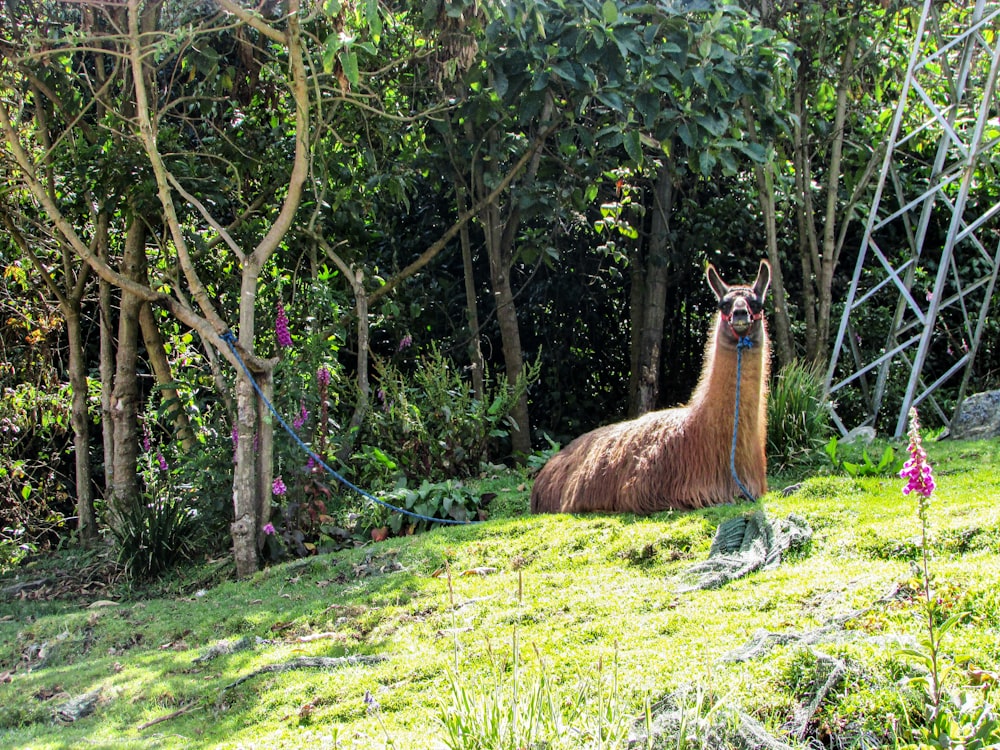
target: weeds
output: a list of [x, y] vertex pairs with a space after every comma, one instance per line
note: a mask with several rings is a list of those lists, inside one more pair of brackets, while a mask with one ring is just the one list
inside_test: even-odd
[[909, 731], [910, 739], [917, 741], [901, 746], [906, 750], [959, 747], [969, 750], [999, 746], [1000, 740], [1000, 720], [988, 701], [991, 681], [955, 693], [945, 687], [946, 676], [956, 668], [955, 662], [946, 658], [943, 642], [950, 631], [970, 615], [963, 611], [948, 615], [933, 589], [929, 560], [930, 535], [928, 514], [931, 499], [936, 487], [931, 466], [923, 449], [916, 409], [910, 409], [909, 448], [910, 457], [899, 474], [908, 481], [902, 493], [916, 495], [920, 529], [920, 563], [915, 566], [923, 601], [921, 614], [923, 623], [918, 647], [900, 650], [900, 654], [919, 666], [923, 672], [907, 681], [920, 689], [924, 698], [925, 725]]
[[902, 467], [902, 461], [897, 458], [894, 448], [890, 446], [885, 447], [877, 463], [869, 455], [867, 448], [863, 448], [860, 461], [856, 462], [846, 460], [840, 450], [841, 446], [837, 438], [833, 436], [823, 448], [834, 468], [854, 478], [865, 477], [890, 476], [898, 474]]
[[830, 403], [824, 399], [823, 382], [815, 367], [796, 360], [783, 367], [772, 381], [767, 405], [768, 415], [767, 449], [769, 460], [779, 469], [810, 460], [831, 433]]
[[[549, 750], [610, 750], [623, 746], [628, 736], [632, 717], [624, 711], [618, 679], [617, 656], [609, 679], [605, 677], [603, 660], [598, 661], [596, 678], [581, 677], [575, 689], [567, 692], [555, 684], [539, 650], [535, 648], [537, 670], [528, 672], [525, 668], [516, 624], [512, 633], [510, 664], [489, 648], [491, 675], [485, 685], [462, 674], [458, 668], [458, 641], [455, 642], [455, 668], [450, 671], [447, 699], [441, 701], [438, 719], [443, 734], [442, 741], [450, 750], [519, 750], [523, 748], [545, 748]], [[518, 589], [518, 606], [520, 610], [523, 585], [519, 574]], [[452, 592], [449, 568], [449, 592]]]
[[118, 562], [125, 570], [129, 577], [137, 579], [151, 578], [176, 565], [179, 559], [189, 559], [195, 550], [194, 536], [197, 522], [196, 517], [181, 498], [175, 497], [152, 499], [146, 504], [130, 508], [120, 514], [120, 519], [113, 531], [118, 551]]

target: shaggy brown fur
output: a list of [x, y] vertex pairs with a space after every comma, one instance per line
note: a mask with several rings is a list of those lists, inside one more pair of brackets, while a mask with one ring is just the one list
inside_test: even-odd
[[[702, 376], [688, 406], [652, 412], [638, 418], [602, 427], [578, 437], [548, 461], [535, 480], [531, 497], [531, 512], [582, 512], [591, 511], [649, 513], [670, 509], [692, 509], [730, 502], [741, 493], [729, 470], [735, 406], [738, 329], [741, 322], [749, 327], [741, 334], [749, 337], [754, 345], [742, 352], [739, 424], [735, 464], [740, 480], [756, 498], [766, 493], [766, 405], [770, 350], [765, 321], [752, 313], [760, 313], [770, 281], [770, 266], [763, 260], [753, 287], [727, 286], [710, 264], [706, 276], [719, 301], [720, 311], [707, 345]], [[732, 323], [724, 316], [731, 311]]]

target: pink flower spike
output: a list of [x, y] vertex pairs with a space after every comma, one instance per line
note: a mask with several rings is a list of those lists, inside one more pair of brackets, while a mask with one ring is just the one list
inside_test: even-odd
[[322, 386], [326, 386], [330, 384], [331, 380], [331, 374], [329, 370], [324, 366], [319, 368], [316, 375], [317, 383]]
[[277, 304], [277, 311], [275, 325], [276, 336], [279, 347], [286, 348], [293, 346], [292, 338], [289, 327], [289, 322], [283, 304], [279, 301]]
[[162, 453], [158, 452], [156, 456], [159, 466], [160, 472], [167, 472], [169, 468], [166, 460]]
[[276, 530], [272, 523], [268, 523], [264, 525], [262, 530], [265, 535], [274, 535], [276, 532]]
[[909, 438], [908, 450], [910, 457], [900, 472], [900, 477], [908, 481], [902, 491], [905, 496], [915, 492], [927, 499], [932, 495], [936, 487], [931, 466], [925, 450], [923, 449], [916, 409], [912, 407], [909, 413], [910, 425], [908, 432]]
[[300, 413], [293, 421], [293, 427], [297, 430], [301, 429], [308, 419], [309, 413], [306, 409], [304, 403], [300, 401]]
[[281, 496], [287, 493], [287, 488], [280, 475], [273, 480], [272, 489], [273, 494], [277, 496]]
[[402, 351], [407, 348], [411, 346], [413, 342], [412, 336], [410, 334], [406, 334], [400, 341], [398, 347], [398, 351]]

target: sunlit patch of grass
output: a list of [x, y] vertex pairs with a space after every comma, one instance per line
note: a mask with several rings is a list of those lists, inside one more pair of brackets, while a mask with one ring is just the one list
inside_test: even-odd
[[[886, 727], [899, 681], [911, 667], [893, 656], [887, 639], [913, 637], [915, 602], [901, 594], [878, 604], [883, 594], [908, 585], [913, 540], [918, 530], [913, 507], [894, 478], [814, 477], [787, 497], [775, 491], [758, 502], [689, 513], [663, 513], [652, 517], [524, 515], [530, 482], [514, 473], [484, 480], [484, 487], [504, 498], [488, 523], [446, 529], [269, 568], [247, 582], [223, 581], [199, 594], [185, 582], [138, 601], [119, 594], [117, 607], [87, 609], [87, 603], [0, 603], [0, 671], [12, 671], [11, 683], [0, 684], [0, 747], [112, 746], [119, 747], [285, 747], [428, 748], [442, 744], [438, 717], [459, 679], [476, 701], [474, 678], [511, 661], [515, 629], [530, 683], [543, 672], [555, 695], [570, 695], [580, 679], [616, 663], [621, 709], [639, 717], [645, 704], [688, 684], [727, 684], [727, 701], [743, 706], [775, 732], [788, 720], [806, 692], [808, 659], [801, 645], [790, 644], [743, 663], [723, 660], [760, 630], [805, 633], [851, 611], [868, 609], [844, 625], [850, 640], [818, 646], [850, 663], [848, 677], [817, 711], [815, 731], [876, 732]], [[995, 444], [929, 444], [941, 480], [932, 513], [937, 582], [953, 606], [974, 614], [958, 627], [963, 658], [986, 670], [1000, 666], [1000, 600], [997, 593], [1000, 455]], [[719, 522], [758, 507], [777, 517], [798, 512], [815, 530], [808, 551], [717, 590], [679, 594], [679, 572], [705, 556]], [[225, 686], [261, 667], [304, 656], [359, 654], [383, 654], [383, 663], [332, 670], [308, 669], [262, 674], [232, 689]], [[35, 698], [57, 688], [70, 696], [99, 687], [103, 696], [93, 715], [65, 728], [51, 723], [53, 701]], [[213, 642], [244, 636], [254, 647], [204, 662], [194, 662]], [[66, 634], [67, 651], [43, 665], [31, 660], [31, 650]], [[191, 703], [190, 710], [140, 730]], [[365, 699], [366, 691], [380, 704], [377, 713]]]

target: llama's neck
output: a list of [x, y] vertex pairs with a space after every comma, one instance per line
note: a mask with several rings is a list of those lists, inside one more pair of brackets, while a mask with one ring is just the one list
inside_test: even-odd
[[692, 415], [698, 412], [702, 420], [707, 411], [722, 417], [728, 416], [730, 429], [732, 429], [732, 416], [735, 409], [737, 368], [740, 373], [740, 423], [746, 426], [757, 422], [764, 396], [770, 352], [767, 333], [763, 323], [752, 347], [744, 347], [741, 353], [738, 352], [734, 335], [724, 324], [720, 317], [710, 336], [707, 346], [701, 379], [688, 405]]

